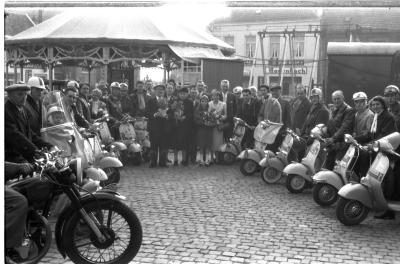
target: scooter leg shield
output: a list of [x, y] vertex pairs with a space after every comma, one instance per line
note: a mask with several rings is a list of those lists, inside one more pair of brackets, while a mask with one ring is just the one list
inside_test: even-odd
[[303, 177], [307, 180], [309, 180], [311, 177], [307, 175], [307, 170], [306, 166], [300, 163], [292, 163], [288, 165], [283, 169], [283, 172], [288, 175], [293, 174], [299, 175]]
[[313, 176], [313, 181], [317, 183], [326, 183], [333, 186], [338, 190], [343, 186], [346, 184], [341, 177], [341, 176], [332, 171], [320, 171]]
[[98, 161], [98, 163], [96, 165], [101, 168], [118, 167], [122, 167], [123, 165], [119, 159], [114, 157], [105, 157]]
[[273, 168], [274, 168], [279, 171], [283, 171], [285, 167], [285, 165], [282, 161], [275, 157], [268, 159], [268, 166], [272, 167]]
[[[242, 158], [243, 159], [249, 159], [255, 161], [258, 165], [262, 158], [259, 153], [254, 150], [245, 150], [244, 153], [245, 152]], [[240, 159], [240, 155], [243, 153], [243, 151], [239, 156]]]
[[356, 183], [349, 183], [344, 186], [339, 190], [338, 195], [344, 198], [351, 200], [355, 200], [360, 202], [364, 205], [369, 208], [373, 208], [373, 204], [369, 193], [367, 187], [363, 186], [362, 184]]
[[222, 152], [226, 152], [227, 148], [227, 144], [224, 144], [220, 146], [219, 151]]
[[244, 150], [238, 155], [238, 159], [244, 159], [247, 154], [248, 156], [247, 152], [250, 150]]

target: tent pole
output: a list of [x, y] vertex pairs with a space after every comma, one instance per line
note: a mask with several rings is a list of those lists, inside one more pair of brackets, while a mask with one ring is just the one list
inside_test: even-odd
[[24, 69], [23, 64], [22, 62], [20, 65], [20, 70], [21, 74], [20, 77], [20, 81], [23, 82], [23, 67]]
[[17, 82], [17, 65], [18, 64], [14, 63], [14, 81], [15, 85]]
[[49, 75], [49, 90], [52, 91], [53, 91], [53, 86], [52, 88], [53, 80], [53, 63], [49, 63], [49, 71], [48, 69]]

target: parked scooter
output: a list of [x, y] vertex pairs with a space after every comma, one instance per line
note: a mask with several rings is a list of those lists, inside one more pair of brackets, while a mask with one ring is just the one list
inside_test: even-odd
[[298, 144], [304, 140], [300, 137], [291, 129], [287, 128], [285, 137], [279, 148], [278, 152], [276, 154], [269, 150], [265, 150], [265, 157], [261, 160], [259, 164], [261, 167], [261, 176], [264, 181], [265, 182], [270, 184], [278, 182], [281, 179], [283, 170], [291, 161], [297, 161], [297, 155], [293, 146]]
[[361, 178], [360, 183], [349, 183], [342, 187], [338, 192], [339, 198], [336, 209], [336, 214], [339, 221], [348, 226], [360, 224], [367, 217], [370, 210], [376, 212], [384, 212], [388, 210], [391, 210], [395, 212], [400, 212], [400, 201], [390, 201], [385, 198], [382, 188], [382, 182], [389, 174], [393, 173], [393, 168], [395, 160], [400, 158], [400, 155], [393, 150], [398, 148], [400, 144], [400, 133], [395, 132], [376, 141], [372, 145], [373, 149], [377, 154], [365, 177]]
[[277, 135], [283, 124], [271, 122], [267, 120], [265, 121], [261, 121], [256, 127], [254, 133], [255, 145], [255, 149], [248, 149], [244, 150], [239, 154], [238, 158], [241, 159], [240, 170], [243, 174], [247, 176], [252, 175], [261, 169], [259, 163], [265, 154], [264, 152], [268, 144], [273, 144]]
[[250, 129], [254, 129], [254, 127], [252, 127], [246, 123], [246, 122], [241, 119], [237, 117], [233, 117], [234, 125], [233, 133], [233, 137], [231, 139], [230, 137], [230, 142], [226, 143], [221, 146], [219, 151], [220, 155], [220, 159], [224, 164], [229, 165], [233, 164], [236, 160], [237, 155], [242, 151], [241, 143], [245, 133], [246, 127]]
[[350, 144], [345, 154], [341, 160], [337, 160], [333, 171], [327, 170], [323, 170], [316, 173], [313, 177], [314, 184], [313, 193], [313, 198], [315, 202], [321, 206], [327, 206], [331, 205], [337, 201], [338, 195], [338, 190], [351, 181], [359, 182], [358, 177], [353, 170], [359, 156], [360, 151], [365, 151], [361, 145], [350, 135], [346, 133], [345, 138], [345, 142]]
[[326, 142], [322, 137], [326, 129], [326, 125], [320, 124], [311, 130], [311, 137], [315, 139], [310, 147], [309, 147], [305, 157], [300, 162], [293, 162], [285, 167], [283, 171], [287, 176], [286, 181], [286, 186], [288, 190], [292, 193], [301, 193], [304, 189], [313, 187], [313, 181], [312, 176], [321, 169], [325, 161], [326, 157], [326, 151], [322, 143]]

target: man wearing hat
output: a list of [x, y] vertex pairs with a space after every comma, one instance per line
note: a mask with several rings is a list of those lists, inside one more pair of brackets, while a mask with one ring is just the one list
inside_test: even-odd
[[298, 133], [299, 133], [301, 129], [304, 124], [306, 118], [311, 106], [311, 104], [309, 100], [306, 95], [307, 91], [302, 84], [300, 84], [300, 83], [296, 85], [296, 92], [297, 96], [296, 97], [291, 103], [291, 128]]
[[282, 98], [282, 87], [276, 83], [273, 83], [270, 88], [271, 94], [273, 98], [277, 99], [281, 106], [282, 112], [282, 118], [283, 128], [288, 127], [290, 127], [291, 121], [290, 113], [291, 111], [290, 107], [290, 103]]
[[40, 130], [42, 126], [42, 101], [43, 93], [46, 89], [43, 79], [35, 76], [28, 79], [27, 85], [31, 87], [30, 95], [28, 93], [25, 105], [26, 111], [31, 128], [34, 133], [39, 136], [40, 134]]
[[135, 116], [145, 116], [148, 102], [150, 96], [147, 95], [144, 86], [144, 82], [140, 80], [136, 82], [136, 86], [133, 93], [130, 96], [133, 106], [133, 111]]
[[23, 83], [19, 83], [6, 87], [8, 98], [5, 104], [5, 160], [7, 161], [19, 163], [26, 162], [32, 162], [35, 152], [36, 151], [45, 147], [51, 149], [52, 145], [42, 140], [37, 134], [32, 131], [24, 105], [25, 105], [28, 91], [30, 91], [30, 87]]
[[398, 130], [400, 133], [400, 111], [399, 94], [400, 96], [399, 88], [395, 85], [389, 85], [384, 89], [384, 94], [386, 101], [388, 105], [388, 111], [394, 116], [397, 128], [397, 132]]
[[235, 95], [232, 94], [229, 90], [229, 88], [230, 84], [228, 80], [222, 80], [220, 83], [220, 91], [222, 95], [221, 98], [224, 103], [226, 103], [226, 107], [227, 117], [223, 125], [223, 132], [225, 141], [228, 142], [232, 135], [233, 131], [233, 116], [236, 115], [237, 109], [237, 102]]
[[167, 167], [167, 144], [166, 131], [168, 127], [168, 120], [167, 109], [166, 109], [168, 105], [165, 96], [165, 85], [156, 85], [154, 88], [155, 96], [150, 98], [148, 101], [147, 110], [147, 116], [149, 119], [148, 124], [150, 141], [151, 145], [150, 149], [150, 167], [153, 168], [157, 166], [157, 159], [158, 161], [158, 166], [163, 167]]
[[129, 91], [128, 86], [126, 83], [120, 83], [120, 93], [121, 103], [122, 113], [127, 114], [128, 114], [133, 117], [134, 115], [135, 117], [133, 101], [131, 99], [129, 95]]

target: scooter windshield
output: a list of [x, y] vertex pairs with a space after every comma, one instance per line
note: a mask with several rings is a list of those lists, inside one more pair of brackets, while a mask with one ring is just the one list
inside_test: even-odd
[[45, 96], [43, 100], [42, 115], [42, 122], [41, 135], [42, 139], [57, 147], [63, 151], [62, 156], [67, 157], [74, 156], [78, 156], [82, 158], [83, 165], [87, 165], [89, 159], [85, 153], [83, 139], [81, 135], [74, 124], [63, 95], [60, 91], [52, 91]]
[[257, 126], [255, 129], [254, 134], [254, 138], [255, 140], [266, 144], [270, 144], [274, 143], [276, 137], [283, 124], [277, 123], [267, 122], [261, 121]]

